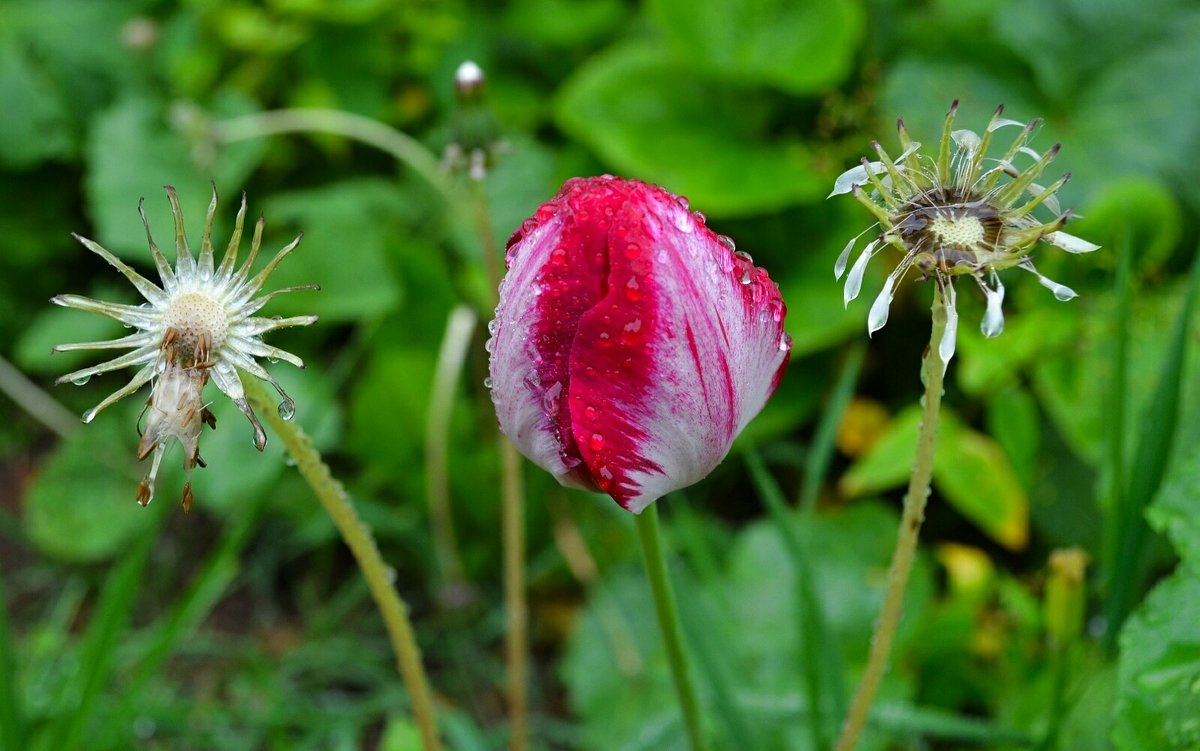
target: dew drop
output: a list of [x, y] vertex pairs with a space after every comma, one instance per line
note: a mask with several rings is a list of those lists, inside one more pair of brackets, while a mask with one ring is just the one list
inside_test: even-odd
[[640, 256], [641, 254], [641, 249], [639, 245], [635, 243], [630, 243], [625, 246], [624, 253], [625, 257], [632, 260]]
[[97, 410], [95, 408], [91, 408], [84, 412], [82, 416], [82, 422], [86, 424], [92, 422], [97, 414]]
[[90, 379], [90, 376], [84, 376], [72, 379], [72, 383], [77, 386], [82, 386], [88, 383]]
[[600, 451], [604, 446], [605, 439], [601, 433], [593, 433], [589, 439], [589, 446], [592, 451]]
[[685, 212], [682, 212], [675, 215], [674, 220], [675, 227], [682, 233], [689, 234], [693, 231], [693, 222], [691, 216]]
[[743, 285], [750, 285], [752, 281], [752, 278], [748, 270], [743, 269], [740, 279], [740, 283]]
[[779, 350], [785, 352], [790, 349], [790, 339], [786, 333], [782, 333], [779, 342]]
[[717, 239], [724, 245], [732, 251], [736, 251], [736, 244], [734, 240], [730, 237], [726, 235], [719, 235]]
[[295, 404], [293, 400], [289, 399], [285, 399], [277, 406], [277, 412], [282, 420], [289, 421], [295, 416]]
[[494, 348], [494, 339], [490, 338], [486, 340], [484, 347], [486, 352], [492, 353]]
[[606, 332], [601, 332], [598, 337], [598, 342], [599, 346], [603, 347], [607, 347], [611, 346], [611, 339], [610, 335]]
[[625, 296], [630, 302], [635, 302], [641, 299], [642, 295], [639, 284], [636, 277], [631, 276], [625, 286]]
[[590, 406], [585, 407], [583, 414], [586, 421], [590, 422], [594, 422], [599, 414], [597, 410], [594, 406]]
[[493, 319], [488, 323], [487, 328], [489, 335], [495, 335], [497, 329], [498, 323], [496, 319]]
[[493, 388], [493, 383], [492, 378], [489, 376], [484, 378], [483, 384], [485, 388], [489, 390]]
[[753, 259], [751, 255], [747, 252], [743, 251], [735, 251], [734, 255], [735, 255], [748, 263], [753, 264]]
[[706, 221], [706, 215], [702, 212], [696, 211], [692, 214], [698, 222], [703, 225]]
[[553, 250], [550, 255], [550, 260], [553, 265], [565, 265], [567, 260], [567, 253], [565, 249], [561, 247], [558, 247]]

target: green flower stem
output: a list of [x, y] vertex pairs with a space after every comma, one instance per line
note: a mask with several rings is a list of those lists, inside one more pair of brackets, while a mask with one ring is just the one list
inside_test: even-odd
[[689, 674], [689, 666], [683, 651], [678, 613], [669, 580], [664, 559], [656, 504], [652, 504], [635, 517], [636, 526], [659, 626], [664, 642], [674, 685], [676, 690], [691, 751], [703, 751], [706, 747], [696, 695]]
[[947, 323], [944, 295], [937, 289], [932, 306], [932, 327], [930, 343], [925, 352], [921, 372], [925, 387], [922, 420], [918, 438], [916, 459], [905, 501], [896, 547], [889, 571], [881, 614], [875, 628], [867, 664], [852, 702], [835, 751], [853, 751], [864, 727], [887, 665], [892, 643], [901, 617], [904, 595], [917, 550], [918, 537], [930, 489], [945, 367], [937, 352]]
[[438, 357], [427, 415], [425, 450], [427, 496], [434, 547], [441, 575], [442, 599], [447, 603], [462, 604], [471, 596], [457, 540], [451, 506], [448, 465], [450, 425], [455, 397], [468, 351], [472, 344], [478, 315], [468, 306], [459, 304], [450, 312]]
[[[527, 697], [528, 609], [525, 586], [524, 492], [521, 474], [521, 457], [514, 444], [503, 434], [498, 435], [501, 457], [503, 575], [506, 616], [506, 654], [510, 726], [510, 751], [524, 751], [527, 747]], [[500, 262], [501, 252], [495, 241], [490, 215], [485, 182], [471, 179], [470, 185], [475, 227], [483, 254], [485, 271], [494, 295], [498, 296], [502, 275]], [[499, 301], [495, 296], [491, 302], [496, 305]]]
[[502, 467], [502, 525], [504, 572], [504, 591], [507, 617], [506, 632], [506, 655], [508, 682], [510, 725], [510, 751], [524, 751], [527, 747], [527, 652], [528, 611], [525, 593], [524, 553], [525, 549], [524, 518], [524, 494], [521, 470], [521, 458], [515, 446], [506, 438], [501, 435], [500, 444]]
[[343, 136], [378, 148], [407, 166], [433, 187], [451, 204], [455, 204], [454, 195], [437, 159], [421, 142], [402, 132], [376, 120], [344, 111], [315, 108], [297, 108], [267, 111], [228, 119], [213, 124], [213, 133], [218, 142], [228, 143], [287, 133], [319, 133]]
[[383, 618], [408, 692], [425, 751], [438, 751], [441, 747], [437, 734], [434, 710], [429, 684], [405, 605], [392, 583], [394, 572], [384, 562], [369, 528], [361, 521], [341, 483], [335, 479], [309, 437], [298, 424], [279, 418], [274, 402], [257, 379], [243, 375], [242, 382], [247, 397], [276, 433], [295, 462], [297, 469], [312, 489], [332, 519], [361, 569]]

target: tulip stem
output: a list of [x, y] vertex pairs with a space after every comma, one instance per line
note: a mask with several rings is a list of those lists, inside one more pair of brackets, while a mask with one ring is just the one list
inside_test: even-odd
[[[504, 435], [498, 434], [501, 462], [503, 579], [506, 616], [505, 647], [510, 728], [510, 751], [525, 751], [528, 746], [528, 701], [527, 696], [528, 608], [525, 587], [524, 491], [521, 473], [521, 457], [514, 444]], [[470, 186], [476, 230], [484, 260], [484, 267], [492, 289], [498, 295], [503, 272], [500, 265], [501, 251], [495, 240], [490, 214], [485, 181], [470, 179]], [[499, 299], [493, 298], [493, 306]]]
[[904, 594], [915, 558], [919, 533], [930, 489], [945, 365], [940, 358], [938, 350], [947, 322], [944, 293], [936, 288], [932, 309], [932, 327], [930, 343], [924, 354], [921, 373], [925, 388], [922, 400], [923, 411], [917, 446], [917, 454], [904, 505], [896, 546], [889, 571], [881, 614], [876, 624], [867, 664], [853, 699], [835, 749], [839, 751], [853, 751], [864, 727], [887, 665], [892, 643], [901, 618]]
[[409, 697], [425, 751], [439, 751], [441, 747], [437, 734], [434, 710], [429, 685], [406, 606], [393, 585], [394, 570], [385, 564], [369, 528], [361, 521], [341, 483], [335, 479], [310, 438], [299, 425], [279, 417], [275, 404], [256, 378], [243, 376], [242, 383], [247, 397], [276, 433], [295, 462], [297, 469], [321, 502], [356, 559], [383, 618]]
[[683, 650], [678, 614], [664, 559], [656, 504], [652, 504], [635, 517], [637, 530], [661, 634], [663, 638], [674, 685], [676, 690], [691, 751], [702, 751], [706, 748], [696, 696], [689, 674], [689, 666]]

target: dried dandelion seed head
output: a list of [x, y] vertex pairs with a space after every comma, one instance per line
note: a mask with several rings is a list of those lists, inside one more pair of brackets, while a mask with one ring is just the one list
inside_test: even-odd
[[232, 235], [220, 265], [215, 265], [211, 234], [218, 198], [214, 185], [198, 257], [194, 259], [186, 239], [182, 214], [175, 189], [166, 186], [175, 224], [176, 264], [173, 269], [152, 238], [141, 201], [138, 207], [162, 286], [151, 282], [96, 242], [74, 235], [83, 245], [121, 272], [147, 301], [139, 305], [116, 304], [75, 295], [59, 295], [50, 300], [55, 304], [108, 316], [137, 331], [119, 339], [58, 345], [53, 351], [96, 349], [131, 349], [127, 353], [106, 362], [66, 374], [57, 381], [82, 384], [92, 376], [119, 369], [141, 366], [130, 381], [82, 415], [85, 423], [91, 422], [100, 411], [150, 382], [152, 391], [144, 413], [144, 428], [138, 450], [139, 460], [153, 455], [149, 471], [137, 490], [137, 500], [145, 506], [152, 498], [160, 461], [172, 439], [182, 443], [188, 480], [183, 492], [184, 507], [191, 508], [190, 472], [195, 465], [205, 466], [199, 455], [199, 439], [203, 424], [215, 428], [215, 419], [203, 400], [203, 390], [209, 379], [240, 408], [252, 424], [256, 449], [263, 450], [267, 438], [243, 391], [237, 371], [242, 370], [271, 384], [280, 394], [279, 414], [288, 420], [294, 413], [294, 404], [274, 378], [256, 360], [262, 356], [304, 367], [297, 356], [262, 342], [263, 335], [278, 329], [315, 323], [317, 316], [267, 318], [254, 315], [277, 294], [318, 287], [314, 285], [290, 287], [260, 295], [263, 285], [279, 263], [298, 246], [301, 235], [279, 251], [255, 276], [249, 275], [261, 245], [264, 221], [261, 216], [255, 226], [249, 255], [240, 267], [236, 267], [247, 207], [244, 193]]
[[[947, 327], [938, 349], [942, 362], [947, 364], [954, 353], [958, 318], [955, 303], [954, 276], [969, 276], [978, 284], [988, 303], [980, 328], [986, 337], [997, 337], [1003, 329], [1002, 303], [1005, 291], [997, 272], [1016, 266], [1033, 274], [1062, 301], [1076, 297], [1075, 291], [1042, 275], [1035, 268], [1029, 254], [1042, 241], [1072, 253], [1088, 253], [1100, 247], [1062, 231], [1072, 212], [1061, 210], [1055, 193], [1071, 178], [1068, 172], [1047, 186], [1035, 182], [1060, 150], [1057, 144], [1042, 154], [1026, 145], [1040, 121], [1021, 122], [1003, 117], [1003, 106], [998, 108], [981, 135], [967, 129], [953, 129], [957, 100], [947, 113], [935, 157], [921, 151], [921, 144], [912, 140], [900, 119], [898, 128], [902, 151], [894, 161], [877, 142], [871, 143], [880, 159], [862, 163], [840, 175], [830, 196], [850, 193], [876, 217], [878, 223], [847, 243], [835, 265], [835, 277], [845, 274], [850, 254], [859, 238], [877, 226], [882, 232], [866, 246], [847, 274], [843, 301], [847, 304], [858, 296], [870, 258], [889, 246], [904, 253], [867, 315], [869, 334], [885, 326], [895, 289], [912, 268], [924, 278], [933, 278], [946, 297]], [[994, 133], [1005, 127], [1022, 128], [1013, 143], [998, 159], [986, 156]], [[1029, 163], [1018, 168], [1019, 159]], [[1041, 219], [1035, 213], [1049, 212]]]

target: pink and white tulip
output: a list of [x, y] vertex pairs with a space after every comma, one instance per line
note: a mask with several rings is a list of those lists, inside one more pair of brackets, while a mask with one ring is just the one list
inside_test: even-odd
[[790, 352], [790, 338], [782, 331], [786, 309], [775, 283], [728, 239], [707, 229], [703, 215], [690, 211], [686, 200], [653, 185], [609, 176], [571, 180], [514, 233], [507, 246], [507, 268], [489, 344], [491, 389], [501, 429], [526, 456], [568, 486], [605, 492], [635, 514], [663, 495], [702, 480], [724, 458], [736, 436], [762, 408], [780, 380]]

